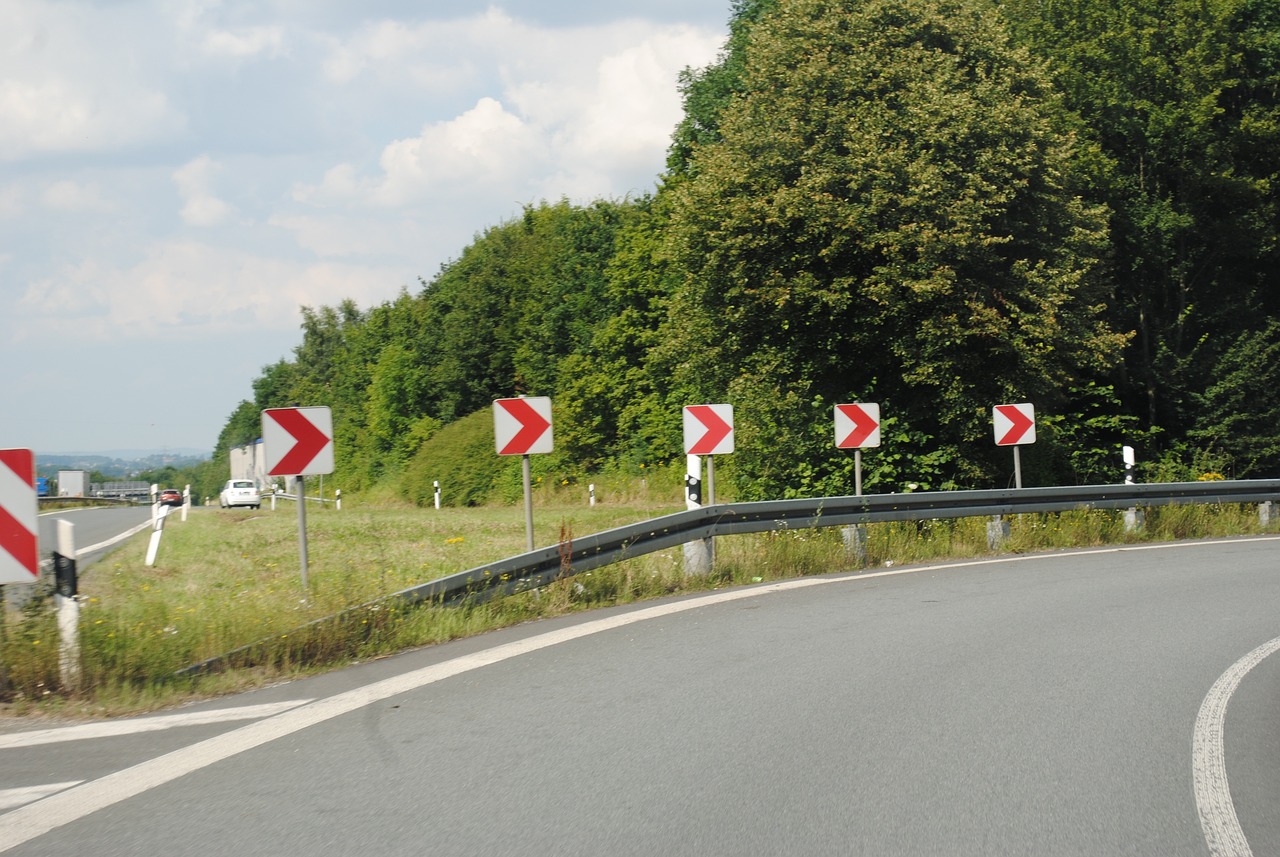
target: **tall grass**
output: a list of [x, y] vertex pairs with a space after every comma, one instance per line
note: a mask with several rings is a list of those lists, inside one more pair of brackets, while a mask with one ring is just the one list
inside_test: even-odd
[[[9, 709], [114, 713], [144, 709], [252, 686], [538, 618], [702, 589], [849, 570], [858, 566], [839, 528], [761, 533], [717, 538], [715, 570], [706, 576], [686, 576], [680, 547], [564, 578], [540, 589], [489, 602], [459, 607], [377, 605], [352, 612], [348, 609], [430, 580], [525, 551], [524, 515], [519, 507], [422, 509], [348, 506], [340, 512], [312, 506], [308, 516], [309, 588], [302, 587], [296, 513], [291, 504], [274, 511], [197, 509], [186, 522], [168, 523], [155, 567], [144, 566], [148, 534], [142, 534], [90, 569], [81, 582], [82, 675], [78, 688], [63, 687], [59, 674], [56, 625], [47, 601], [8, 616], [2, 649]], [[1119, 512], [1090, 511], [1013, 517], [1004, 550], [1020, 552], [1134, 541], [1260, 533], [1255, 506], [1182, 506], [1148, 510], [1142, 531], [1127, 532]], [[989, 555], [986, 517], [867, 525], [861, 563], [876, 567]], [[580, 492], [543, 491], [535, 510], [535, 542], [543, 546], [680, 510], [639, 490], [611, 492], [598, 484], [599, 505], [588, 507]], [[222, 671], [178, 679], [179, 669], [218, 657]], [[346, 610], [343, 621], [324, 621]]]

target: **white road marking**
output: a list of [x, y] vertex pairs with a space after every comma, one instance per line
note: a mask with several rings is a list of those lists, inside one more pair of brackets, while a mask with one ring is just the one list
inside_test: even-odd
[[1243, 657], [1219, 677], [1202, 702], [1194, 727], [1192, 757], [1193, 787], [1202, 829], [1211, 854], [1215, 857], [1252, 857], [1253, 853], [1240, 825], [1231, 796], [1225, 760], [1224, 735], [1225, 715], [1230, 698], [1248, 672], [1280, 648], [1280, 637], [1260, 646]]
[[805, 578], [756, 587], [714, 593], [615, 615], [527, 638], [409, 672], [306, 705], [245, 726], [45, 798], [0, 816], [0, 852], [6, 851], [54, 829], [230, 757], [374, 703], [476, 669], [570, 641], [652, 619], [666, 617], [699, 608], [808, 587], [923, 572], [1017, 562], [1029, 562], [1141, 550], [1178, 549], [1280, 540], [1280, 537], [1251, 538], [1158, 545], [1129, 546], [977, 560], [818, 578]]
[[8, 809], [35, 801], [55, 793], [80, 784], [83, 781], [71, 781], [67, 782], [28, 787], [0, 790], [0, 810]]
[[7, 734], [0, 734], [0, 750], [22, 748], [74, 740], [83, 740], [164, 730], [182, 726], [199, 725], [268, 717], [310, 702], [310, 698], [283, 702], [208, 711], [178, 713], [122, 720], [113, 720]]

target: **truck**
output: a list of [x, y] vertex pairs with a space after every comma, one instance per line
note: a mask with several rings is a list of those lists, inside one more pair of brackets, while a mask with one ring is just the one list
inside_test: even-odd
[[57, 477], [58, 497], [84, 497], [89, 495], [89, 472], [80, 470], [60, 470]]

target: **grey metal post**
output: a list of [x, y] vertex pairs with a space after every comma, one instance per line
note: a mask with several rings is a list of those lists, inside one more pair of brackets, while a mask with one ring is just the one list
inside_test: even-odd
[[1020, 490], [1023, 487], [1021, 463], [1020, 458], [1020, 445], [1014, 445], [1013, 449], [1015, 472], [1015, 487]]
[[[846, 556], [861, 566], [866, 564], [867, 560], [866, 539], [866, 529], [864, 525], [851, 525], [843, 528], [842, 533], [842, 541], [844, 545]], [[855, 496], [862, 496], [862, 457], [860, 448], [855, 448]]]
[[301, 580], [304, 591], [309, 592], [308, 567], [308, 553], [306, 531], [305, 494], [305, 478], [300, 475], [296, 477], [298, 494], [297, 498], [299, 539], [300, 549]]
[[523, 488], [524, 492], [527, 551], [534, 551], [534, 541], [530, 456], [526, 453], [522, 458]]
[[[715, 505], [715, 480], [714, 455], [707, 455], [707, 505]], [[715, 545], [714, 536], [705, 540], [708, 561], [711, 568], [714, 568], [715, 558]]]

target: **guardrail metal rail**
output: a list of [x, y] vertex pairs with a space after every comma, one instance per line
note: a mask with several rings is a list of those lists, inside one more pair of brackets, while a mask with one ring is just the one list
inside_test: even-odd
[[[1118, 510], [1188, 504], [1213, 505], [1266, 503], [1280, 500], [1280, 479], [923, 492], [717, 504], [592, 534], [460, 572], [406, 589], [299, 628], [295, 633], [334, 622], [342, 622], [389, 603], [450, 605], [538, 588], [558, 579], [698, 540], [728, 535], [847, 526], [883, 522], [1053, 513], [1093, 509]], [[180, 670], [179, 676], [214, 670], [227, 658], [262, 646], [261, 642]]]

